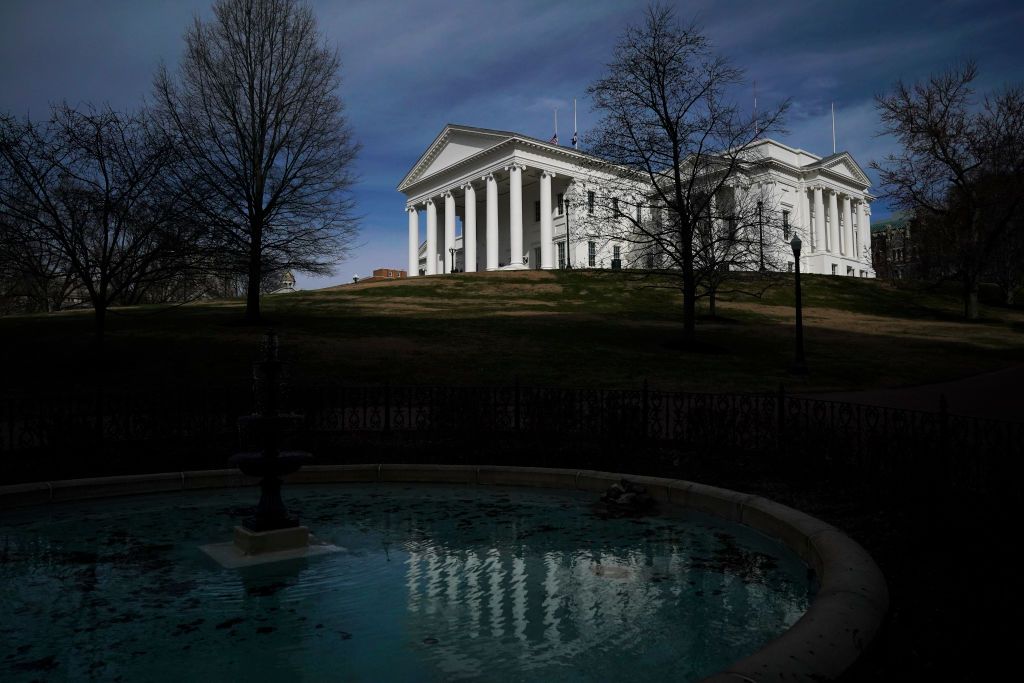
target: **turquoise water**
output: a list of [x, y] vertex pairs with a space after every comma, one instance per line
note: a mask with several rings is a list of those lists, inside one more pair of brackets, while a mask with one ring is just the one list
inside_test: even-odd
[[345, 548], [340, 553], [240, 570], [223, 569], [199, 550], [198, 545], [229, 540], [232, 527], [258, 496], [254, 489], [164, 494], [22, 509], [0, 513], [0, 680], [351, 680], [355, 681], [506, 680], [692, 680], [710, 674], [754, 651], [793, 624], [806, 609], [815, 590], [805, 565], [781, 544], [744, 527], [697, 513], [672, 509], [644, 519], [606, 519], [594, 505], [595, 494], [492, 487], [354, 484], [285, 487], [285, 500], [319, 538]]

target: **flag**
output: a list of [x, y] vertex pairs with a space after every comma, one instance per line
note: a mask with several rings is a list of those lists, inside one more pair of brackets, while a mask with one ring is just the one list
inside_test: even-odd
[[552, 144], [558, 145], [558, 138], [557, 133], [553, 135], [553, 136], [549, 142]]

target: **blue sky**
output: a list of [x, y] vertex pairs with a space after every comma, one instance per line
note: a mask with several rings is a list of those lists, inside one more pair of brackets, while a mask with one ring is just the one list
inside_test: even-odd
[[[539, 138], [551, 137], [553, 107], [559, 106], [562, 143], [571, 137], [571, 98], [579, 98], [579, 128], [583, 134], [597, 118], [584, 95], [587, 84], [599, 77], [625, 24], [639, 21], [646, 2], [615, 1], [449, 0], [444, 1], [336, 0], [313, 2], [323, 35], [343, 55], [342, 92], [356, 136], [363, 145], [356, 194], [363, 220], [359, 246], [332, 278], [315, 280], [300, 276], [299, 285], [307, 288], [345, 281], [379, 267], [405, 267], [407, 229], [403, 198], [394, 187], [447, 122], [519, 131]], [[1024, 3], [959, 0], [919, 2], [758, 2], [721, 0], [674, 3], [680, 17], [698, 19], [718, 50], [746, 70], [749, 81], [757, 81], [758, 101], [765, 104], [793, 98], [783, 142], [823, 155], [831, 152], [830, 103], [836, 102], [838, 148], [848, 150], [863, 167], [891, 150], [892, 140], [880, 136], [872, 98], [899, 78], [914, 81], [967, 56], [980, 62], [980, 92], [1022, 79]], [[161, 59], [173, 65], [181, 55], [183, 30], [194, 14], [209, 17], [209, 0], [0, 0], [0, 110], [42, 118], [53, 101], [108, 103], [117, 108], [134, 108], [149, 91], [153, 70]], [[876, 221], [890, 213], [883, 199], [874, 206]]]

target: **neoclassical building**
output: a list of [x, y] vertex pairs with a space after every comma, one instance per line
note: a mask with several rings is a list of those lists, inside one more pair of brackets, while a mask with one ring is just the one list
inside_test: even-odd
[[[635, 241], [617, 238], [624, 233], [609, 221], [603, 235], [595, 233], [593, 216], [604, 188], [621, 183], [621, 177], [611, 175], [599, 161], [573, 149], [512, 132], [448, 124], [397, 186], [407, 199], [409, 275], [430, 275], [460, 271], [549, 269], [565, 267], [652, 267], [653, 256], [639, 254]], [[764, 138], [749, 148], [761, 161], [757, 175], [746, 179], [743, 192], [756, 191], [766, 198], [764, 209], [774, 219], [768, 222], [778, 233], [763, 246], [776, 257], [770, 260], [779, 269], [793, 264], [787, 241], [792, 230], [805, 242], [800, 259], [802, 272], [874, 278], [871, 264], [869, 179], [847, 151], [823, 157]], [[637, 200], [637, 217], [641, 216], [641, 202]]]

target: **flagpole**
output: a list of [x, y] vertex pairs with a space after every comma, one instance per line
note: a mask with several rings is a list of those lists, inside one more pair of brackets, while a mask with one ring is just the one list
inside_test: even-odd
[[574, 149], [578, 149], [578, 130], [577, 126], [576, 105], [576, 98], [573, 99], [574, 119], [574, 132], [573, 141]]
[[836, 145], [835, 122], [835, 117], [834, 100], [832, 103], [832, 130], [833, 150], [833, 154], [837, 153], [836, 152]]
[[759, 134], [759, 126], [757, 118], [757, 102], [756, 79], [753, 83], [753, 112], [755, 131], [755, 140]]

